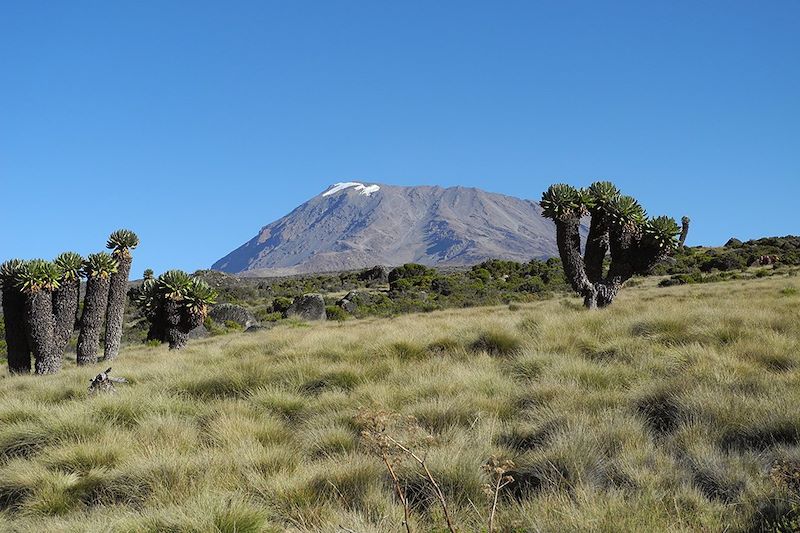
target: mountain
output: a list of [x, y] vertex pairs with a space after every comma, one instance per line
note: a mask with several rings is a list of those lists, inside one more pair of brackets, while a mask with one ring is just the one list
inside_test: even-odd
[[527, 261], [533, 258], [541, 259], [557, 255], [554, 224], [542, 216], [539, 203], [467, 187], [401, 186], [348, 182], [334, 184], [324, 192], [301, 205], [282, 218], [262, 228], [256, 236], [215, 263], [211, 269], [247, 275], [282, 275], [349, 270], [381, 264], [391, 266], [412, 262], [433, 266], [452, 266], [469, 265], [493, 258]]

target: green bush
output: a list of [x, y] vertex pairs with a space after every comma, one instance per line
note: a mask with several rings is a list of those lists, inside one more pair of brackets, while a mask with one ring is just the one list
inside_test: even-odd
[[344, 321], [349, 317], [348, 313], [340, 307], [333, 305], [329, 306], [326, 306], [326, 315], [328, 320]]
[[224, 327], [209, 317], [206, 317], [203, 324], [204, 326], [211, 336], [215, 336], [224, 334], [226, 332]]
[[287, 297], [283, 296], [277, 296], [272, 302], [272, 312], [278, 313], [285, 314], [293, 302], [292, 298]]
[[271, 313], [266, 313], [258, 316], [261, 322], [277, 322], [283, 318], [283, 314], [280, 312], [273, 312]]
[[747, 257], [739, 251], [734, 251], [730, 252], [724, 252], [710, 257], [700, 264], [699, 268], [704, 272], [709, 272], [714, 269], [722, 271], [733, 270], [747, 268], [748, 264]]
[[241, 324], [235, 321], [231, 320], [227, 320], [224, 324], [226, 329], [230, 331], [242, 331], [244, 328]]
[[435, 270], [420, 264], [408, 263], [394, 269], [390, 272], [388, 277], [391, 291], [405, 291], [413, 288], [423, 290], [429, 290], [432, 282], [436, 274]]

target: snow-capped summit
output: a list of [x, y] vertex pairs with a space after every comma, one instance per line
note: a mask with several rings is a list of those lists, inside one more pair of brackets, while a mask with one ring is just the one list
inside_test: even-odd
[[340, 182], [332, 185], [327, 191], [322, 194], [323, 197], [329, 196], [349, 188], [354, 188], [361, 195], [368, 196], [380, 190], [380, 186], [375, 184], [371, 185], [367, 185], [357, 182]]

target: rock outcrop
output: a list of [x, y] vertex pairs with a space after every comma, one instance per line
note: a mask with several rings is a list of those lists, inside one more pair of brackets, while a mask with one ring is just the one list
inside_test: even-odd
[[315, 293], [310, 293], [296, 298], [286, 312], [287, 317], [299, 318], [305, 320], [326, 320], [325, 302], [322, 295]]

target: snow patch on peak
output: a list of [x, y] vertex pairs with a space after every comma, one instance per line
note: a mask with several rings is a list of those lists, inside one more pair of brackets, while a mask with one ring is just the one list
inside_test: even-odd
[[322, 194], [323, 197], [329, 196], [349, 188], [355, 188], [360, 194], [368, 197], [380, 189], [379, 185], [367, 185], [357, 182], [341, 182], [333, 184], [327, 191]]

